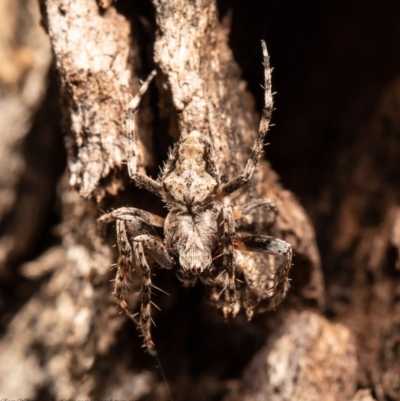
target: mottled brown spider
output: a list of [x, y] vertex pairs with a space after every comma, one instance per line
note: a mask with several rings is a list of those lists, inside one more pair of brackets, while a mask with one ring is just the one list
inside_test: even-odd
[[[226, 315], [237, 313], [232, 309], [236, 302], [235, 254], [237, 250], [261, 252], [281, 256], [280, 281], [275, 280], [275, 287], [283, 281], [287, 282], [287, 275], [291, 265], [292, 247], [284, 241], [273, 237], [261, 235], [237, 235], [234, 221], [237, 216], [231, 205], [223, 203], [223, 198], [242, 187], [251, 178], [263, 149], [265, 136], [267, 132], [273, 107], [271, 88], [271, 73], [266, 45], [262, 42], [265, 82], [265, 104], [258, 134], [243, 173], [225, 183], [221, 183], [221, 176], [217, 166], [213, 147], [207, 138], [199, 132], [194, 131], [177, 143], [170, 153], [164, 168], [157, 180], [137, 172], [134, 155], [136, 151], [134, 119], [140, 100], [155, 72], [148, 79], [142, 86], [137, 96], [131, 101], [128, 116], [128, 126], [130, 138], [128, 165], [129, 175], [136, 184], [163, 199], [169, 212], [165, 219], [148, 212], [130, 207], [123, 207], [106, 214], [99, 218], [99, 223], [109, 223], [116, 220], [117, 242], [120, 256], [118, 260], [114, 294], [119, 301], [119, 304], [129, 317], [135, 320], [135, 316], [128, 306], [126, 300], [126, 292], [131, 272], [134, 267], [138, 268], [142, 278], [141, 294], [141, 307], [139, 315], [138, 324], [144, 338], [144, 346], [151, 352], [155, 352], [150, 332], [151, 324], [151, 294], [152, 282], [149, 261], [152, 260], [162, 267], [175, 270], [179, 278], [187, 285], [192, 285], [198, 278], [207, 286], [222, 288], [223, 298], [218, 302]], [[164, 240], [158, 236], [154, 227], [162, 227], [164, 231]], [[252, 207], [243, 209], [242, 214], [250, 211]], [[287, 289], [287, 284], [283, 290], [282, 299]], [[264, 201], [268, 205], [272, 205], [271, 201]]]

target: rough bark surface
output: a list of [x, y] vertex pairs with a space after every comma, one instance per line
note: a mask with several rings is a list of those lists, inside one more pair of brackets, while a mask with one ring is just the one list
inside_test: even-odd
[[[259, 314], [249, 323], [243, 314], [228, 323], [209, 303], [202, 287], [181, 288], [173, 272], [154, 270], [154, 284], [171, 294], [156, 297], [162, 312], [154, 311], [154, 335], [160, 362], [143, 352], [137, 330], [116, 307], [113, 299], [110, 267], [116, 260], [114, 229], [110, 228], [105, 239], [99, 236], [95, 219], [105, 210], [121, 206], [132, 206], [165, 215], [162, 204], [145, 191], [132, 187], [126, 173], [126, 109], [140, 82], [155, 68], [158, 75], [142, 101], [138, 118], [138, 169], [155, 177], [171, 144], [194, 129], [209, 137], [215, 148], [225, 181], [242, 172], [257, 131], [259, 118], [234, 57], [246, 64], [249, 54], [241, 61], [242, 49], [258, 47], [265, 25], [263, 4], [206, 0], [154, 2], [122, 0], [26, 0], [16, 3], [10, 0], [2, 2], [0, 12], [8, 17], [0, 28], [0, 219], [1, 327], [0, 350], [0, 393], [3, 398], [172, 400], [199, 400], [247, 401], [312, 400], [400, 401], [399, 306], [400, 235], [399, 170], [399, 64], [392, 61], [397, 44], [389, 39], [398, 36], [398, 26], [380, 7], [378, 12], [356, 0], [327, 15], [325, 6], [310, 2], [304, 9], [292, 2], [293, 17], [278, 5], [266, 38], [276, 75], [272, 87], [278, 88], [276, 122], [267, 156], [282, 173], [285, 183], [301, 198], [312, 220], [292, 192], [284, 188], [268, 161], [262, 161], [249, 185], [230, 200], [235, 206], [266, 197], [275, 200], [279, 208], [276, 219], [261, 210], [253, 218], [239, 220], [237, 230], [277, 236], [292, 244], [295, 254], [288, 297], [275, 312]], [[244, 254], [249, 284], [256, 291], [273, 260], [258, 255]], [[353, 50], [382, 55], [379, 65], [352, 62]], [[261, 49], [251, 58], [257, 72], [247, 79], [251, 88], [262, 83]], [[382, 37], [388, 45], [385, 49], [350, 34], [356, 25], [367, 38]], [[309, 18], [309, 6], [319, 14], [309, 34], [294, 14]], [[137, 310], [139, 282], [132, 283], [130, 307]], [[367, 28], [376, 20], [386, 28], [370, 33]], [[247, 32], [257, 37], [254, 46], [246, 43]], [[224, 16], [227, 7], [233, 7], [231, 17]], [[280, 29], [288, 30], [286, 43]], [[316, 228], [321, 260], [312, 223]]]
[[313, 313], [306, 311], [299, 314], [293, 314], [288, 317], [284, 325], [271, 336], [266, 344], [253, 359], [244, 373], [241, 392], [240, 396], [234, 399], [249, 401], [260, 401], [264, 400], [279, 401], [297, 400], [302, 401], [316, 401], [322, 399], [335, 401], [339, 399], [350, 400], [355, 393], [357, 380], [357, 366], [356, 349], [350, 331], [342, 325], [333, 325], [323, 318]]
[[[79, 189], [80, 196], [87, 197], [94, 195], [100, 200], [106, 191], [115, 195], [123, 186], [118, 173], [126, 156], [127, 136], [124, 129], [125, 125], [127, 108], [133, 92], [133, 79], [134, 57], [129, 58], [130, 49], [137, 56], [138, 51], [134, 36], [130, 36], [130, 25], [128, 20], [117, 12], [115, 8], [110, 8], [102, 14], [95, 0], [83, 1], [55, 1], [42, 2], [44, 18], [52, 44], [57, 68], [61, 82], [61, 88], [64, 105], [65, 128], [69, 135], [67, 139], [68, 163], [71, 185]], [[139, 136], [138, 144], [142, 158], [137, 164], [149, 162], [145, 159], [147, 155]]]

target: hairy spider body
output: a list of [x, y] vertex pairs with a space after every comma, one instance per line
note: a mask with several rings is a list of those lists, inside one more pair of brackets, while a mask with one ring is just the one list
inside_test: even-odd
[[[226, 315], [236, 313], [236, 272], [235, 251], [255, 251], [281, 256], [282, 262], [270, 281], [272, 281], [271, 292], [279, 288], [276, 304], [280, 302], [287, 290], [287, 277], [291, 262], [292, 251], [290, 244], [270, 236], [238, 235], [235, 230], [233, 206], [223, 204], [222, 199], [240, 188], [250, 180], [263, 149], [264, 138], [267, 132], [272, 111], [271, 74], [267, 49], [262, 41], [264, 61], [265, 91], [265, 104], [258, 134], [243, 173], [235, 177], [226, 183], [222, 183], [213, 147], [207, 138], [198, 131], [193, 131], [174, 146], [162, 171], [158, 181], [137, 172], [133, 157], [136, 153], [134, 119], [140, 100], [155, 72], [148, 79], [142, 86], [137, 96], [131, 101], [127, 123], [129, 135], [128, 173], [135, 183], [164, 200], [169, 212], [165, 219], [136, 208], [123, 207], [106, 214], [99, 218], [99, 223], [109, 223], [116, 220], [117, 240], [120, 255], [118, 260], [114, 294], [119, 300], [119, 304], [129, 317], [136, 321], [135, 316], [126, 303], [126, 295], [131, 271], [135, 268], [139, 269], [142, 278], [141, 295], [141, 307], [138, 325], [144, 337], [144, 346], [151, 352], [155, 352], [150, 332], [151, 318], [151, 272], [148, 260], [153, 260], [163, 268], [174, 269], [185, 285], [191, 285], [199, 278], [204, 284], [213, 288], [222, 288], [223, 298], [219, 303]], [[265, 200], [243, 209], [242, 214], [250, 213], [257, 205], [273, 207], [273, 202]], [[158, 236], [154, 227], [164, 227], [164, 240]]]
[[179, 263], [184, 272], [183, 276], [197, 275], [208, 269], [212, 263], [212, 252], [218, 242], [218, 238], [216, 222], [216, 209], [214, 203], [214, 199], [219, 187], [220, 180], [218, 170], [215, 163], [211, 144], [197, 131], [193, 131], [189, 136], [179, 142], [172, 151], [160, 178], [162, 183], [163, 197], [170, 212], [167, 216], [164, 227], [166, 247], [174, 250], [179, 257]]

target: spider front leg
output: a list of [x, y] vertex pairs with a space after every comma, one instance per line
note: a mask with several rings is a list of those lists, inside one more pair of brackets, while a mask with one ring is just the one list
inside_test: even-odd
[[138, 93], [133, 97], [128, 106], [126, 128], [126, 132], [128, 139], [128, 152], [127, 163], [129, 175], [138, 186], [145, 189], [159, 197], [162, 197], [162, 186], [156, 181], [144, 174], [137, 173], [137, 160], [139, 153], [136, 141], [136, 115], [138, 111], [141, 99], [146, 92], [152, 80], [156, 74], [156, 70], [153, 70], [147, 79], [143, 83], [139, 89]]
[[257, 164], [259, 158], [263, 150], [264, 144], [264, 139], [267, 133], [273, 109], [273, 101], [271, 89], [271, 70], [269, 62], [269, 57], [265, 42], [261, 40], [263, 55], [264, 77], [264, 107], [262, 113], [262, 117], [260, 122], [259, 131], [243, 174], [240, 175], [223, 185], [221, 187], [217, 196], [221, 198], [234, 192], [247, 183], [252, 176]]

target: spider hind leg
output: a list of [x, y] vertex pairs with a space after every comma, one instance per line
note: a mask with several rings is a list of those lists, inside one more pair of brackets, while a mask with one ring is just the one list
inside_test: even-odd
[[256, 262], [254, 265], [248, 262], [242, 267], [246, 284], [243, 296], [243, 303], [249, 320], [253, 316], [255, 308], [260, 312], [272, 310], [282, 302], [289, 288], [289, 280], [288, 275], [291, 267], [292, 253], [292, 249], [291, 245], [284, 241], [271, 236], [261, 235], [242, 235], [235, 238], [236, 250], [261, 253], [271, 255], [272, 260], [266, 261], [261, 255], [254, 258]]

